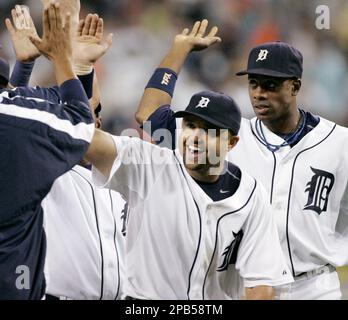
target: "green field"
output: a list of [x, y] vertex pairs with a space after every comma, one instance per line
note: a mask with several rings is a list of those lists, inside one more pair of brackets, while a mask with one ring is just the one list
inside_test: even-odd
[[343, 299], [346, 300], [348, 300], [348, 267], [344, 267], [342, 268], [338, 268], [338, 271], [341, 282], [341, 287], [343, 295]]

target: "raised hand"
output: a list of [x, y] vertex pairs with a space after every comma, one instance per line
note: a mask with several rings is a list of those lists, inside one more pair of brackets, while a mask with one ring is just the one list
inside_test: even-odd
[[43, 54], [50, 60], [72, 60], [72, 38], [70, 30], [70, 16], [68, 13], [65, 19], [65, 24], [63, 27], [62, 20], [62, 16], [59, 5], [58, 3], [52, 2], [49, 6], [45, 8], [43, 15], [43, 35], [41, 40], [38, 36], [31, 36], [30, 39], [37, 49]]
[[[65, 13], [70, 12], [72, 16], [73, 15], [80, 12], [80, 6], [81, 8], [80, 1], [81, 0], [57, 0], [58, 4], [59, 3], [61, 10], [61, 12]], [[44, 7], [48, 7], [50, 4], [51, 0], [41, 0], [41, 1], [44, 6]]]
[[[62, 20], [63, 18], [63, 26], [65, 22], [64, 18], [67, 13], [70, 13], [71, 19], [71, 30], [75, 31], [77, 27], [79, 20], [79, 15], [81, 6], [80, 1], [81, 0], [56, 0], [59, 4], [61, 12], [63, 15]], [[42, 3], [45, 8], [49, 6], [51, 0], [41, 0]]]
[[82, 64], [91, 66], [109, 49], [112, 43], [113, 34], [109, 34], [104, 40], [104, 28], [103, 19], [96, 14], [88, 14], [84, 20], [80, 20], [77, 30], [77, 34], [74, 40], [74, 64]]
[[11, 21], [8, 17], [5, 21], [6, 26], [10, 34], [16, 55], [16, 59], [22, 62], [28, 62], [33, 61], [40, 56], [40, 53], [30, 40], [30, 37], [38, 37], [37, 32], [29, 11], [29, 7], [25, 6], [16, 5], [14, 9], [11, 10], [13, 25]]
[[174, 42], [175, 45], [181, 45], [186, 46], [188, 50], [193, 51], [197, 51], [205, 49], [216, 43], [221, 42], [221, 38], [216, 36], [218, 29], [216, 26], [212, 27], [209, 33], [205, 35], [208, 25], [208, 20], [204, 19], [205, 20], [195, 22], [195, 23], [191, 31], [187, 28], [184, 29], [181, 34], [179, 34], [175, 37]]
[[72, 46], [71, 23], [70, 14], [65, 15], [65, 24], [63, 27], [63, 18], [60, 9], [59, 4], [53, 1], [49, 6], [45, 8], [43, 15], [43, 34], [42, 38], [37, 37], [29, 37], [32, 42], [40, 52], [53, 62], [53, 64], [58, 85], [60, 85], [67, 80], [77, 78], [72, 67]]
[[[216, 43], [221, 42], [221, 38], [216, 36], [218, 29], [215, 25], [206, 36], [205, 34], [208, 26], [208, 20], [204, 19], [203, 21], [197, 21], [194, 25], [191, 31], [186, 27], [180, 34], [176, 35], [172, 46], [161, 62], [158, 67], [160, 69], [164, 68], [169, 69], [178, 75], [191, 51], [196, 51], [205, 49]], [[139, 124], [143, 124], [158, 108], [159, 106], [166, 105], [170, 105], [171, 103], [173, 93], [168, 90], [159, 90], [154, 86], [148, 86], [145, 90], [140, 102], [135, 116]], [[175, 77], [171, 77], [174, 82], [175, 85]]]

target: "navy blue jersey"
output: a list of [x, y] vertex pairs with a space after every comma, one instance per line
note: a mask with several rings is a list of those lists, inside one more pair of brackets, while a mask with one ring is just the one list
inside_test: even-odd
[[[34, 62], [26, 63], [16, 61], [13, 71], [11, 75], [10, 82], [12, 86], [17, 87], [13, 90], [14, 94], [19, 94], [26, 97], [40, 98], [53, 102], [60, 103], [60, 92], [58, 86], [54, 86], [49, 88], [35, 87], [32, 88], [28, 87], [29, 82], [34, 65]], [[93, 92], [94, 68], [90, 74], [78, 76], [83, 86], [88, 99], [92, 98]]]
[[[45, 254], [45, 237], [43, 229], [43, 214], [41, 206], [41, 202], [47, 194], [56, 178], [68, 171], [81, 160], [88, 147], [93, 135], [94, 127], [92, 116], [90, 112], [86, 95], [79, 80], [68, 80], [60, 88], [60, 93], [63, 103], [59, 104], [35, 98], [26, 98], [32, 94], [30, 88], [26, 94], [20, 95], [24, 88], [0, 92], [0, 299], [42, 299], [45, 289], [45, 282], [43, 273]], [[24, 270], [28, 270], [29, 280], [24, 279], [26, 275]]]
[[7, 93], [9, 98], [13, 98], [17, 96], [45, 100], [55, 103], [59, 103], [61, 102], [60, 91], [58, 86], [56, 86], [48, 88], [43, 88], [36, 86], [38, 87], [18, 87], [11, 90], [8, 90]]

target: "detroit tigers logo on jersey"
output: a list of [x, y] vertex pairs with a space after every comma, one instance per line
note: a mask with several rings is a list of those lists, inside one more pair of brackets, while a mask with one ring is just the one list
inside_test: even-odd
[[201, 97], [201, 99], [196, 107], [197, 108], [201, 107], [202, 108], [206, 108], [208, 105], [210, 101], [210, 99], [205, 97]]
[[219, 272], [227, 270], [229, 265], [231, 264], [235, 264], [236, 263], [238, 250], [243, 236], [243, 232], [242, 230], [237, 233], [232, 232], [233, 236], [233, 240], [232, 241], [225, 249], [222, 255], [223, 257], [223, 261], [219, 268], [216, 270]]
[[334, 184], [335, 178], [333, 174], [329, 172], [318, 169], [310, 167], [314, 174], [310, 181], [307, 183], [306, 187], [305, 192], [308, 192], [308, 200], [303, 210], [313, 210], [319, 215], [327, 210], [327, 206], [329, 198], [330, 193]]
[[264, 49], [261, 49], [258, 55], [258, 57], [256, 61], [256, 62], [258, 61], [262, 61], [266, 59], [268, 54], [268, 50]]

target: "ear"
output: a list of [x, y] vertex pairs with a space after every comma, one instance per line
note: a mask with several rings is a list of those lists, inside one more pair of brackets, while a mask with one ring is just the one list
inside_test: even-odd
[[239, 140], [239, 136], [234, 136], [236, 135], [229, 134], [229, 138], [228, 151], [229, 151], [233, 148], [234, 148], [236, 144], [237, 144]]
[[295, 79], [297, 80], [293, 80], [292, 87], [292, 94], [293, 96], [297, 96], [298, 92], [300, 91], [301, 85], [302, 84], [300, 79]]

